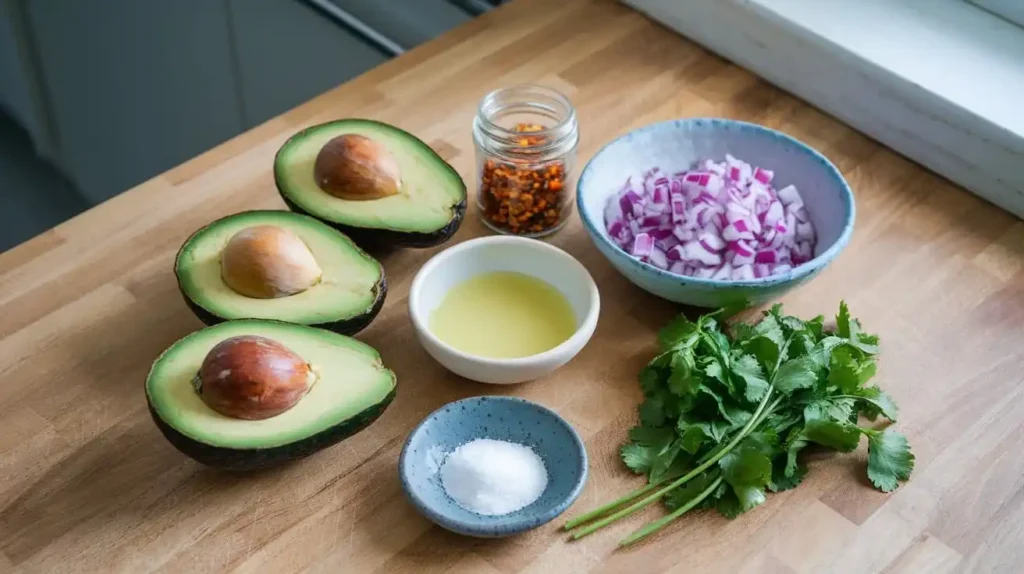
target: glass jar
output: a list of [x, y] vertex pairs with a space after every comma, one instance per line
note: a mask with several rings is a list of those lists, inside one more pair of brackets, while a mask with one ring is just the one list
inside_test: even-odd
[[555, 232], [565, 224], [572, 212], [575, 192], [575, 167], [579, 133], [576, 112], [568, 98], [552, 88], [536, 85], [521, 85], [492, 91], [483, 98], [473, 123], [473, 131], [477, 160], [477, 207], [484, 224], [496, 232], [531, 237], [539, 237]]

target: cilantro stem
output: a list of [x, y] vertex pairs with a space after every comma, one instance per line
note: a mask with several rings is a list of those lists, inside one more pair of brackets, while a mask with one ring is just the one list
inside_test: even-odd
[[588, 525], [574, 534], [573, 538], [577, 540], [598, 530], [655, 502], [672, 490], [684, 484], [709, 468], [716, 463], [730, 451], [749, 434], [764, 412], [771, 397], [773, 389], [769, 388], [751, 418], [739, 433], [725, 446], [718, 451], [710, 458], [696, 467], [688, 473], [652, 494], [631, 505]]
[[723, 477], [719, 476], [704, 490], [684, 505], [671, 513], [652, 523], [634, 532], [619, 543], [619, 547], [623, 547], [628, 546], [652, 534], [678, 518], [692, 509], [713, 493], [723, 481]]
[[573, 529], [580, 525], [590, 521], [656, 488], [662, 484], [668, 479], [663, 479], [653, 482], [622, 497], [617, 500], [602, 506], [577, 517], [565, 523], [563, 529], [568, 531]]

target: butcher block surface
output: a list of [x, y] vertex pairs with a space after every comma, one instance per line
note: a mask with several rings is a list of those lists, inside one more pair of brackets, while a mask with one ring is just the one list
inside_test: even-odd
[[[0, 572], [382, 572], [387, 573], [754, 572], [1023, 572], [1024, 553], [1024, 223], [621, 5], [599, 0], [516, 0], [183, 164], [0, 256]], [[475, 188], [471, 121], [486, 91], [523, 82], [543, 83], [564, 91], [578, 108], [581, 164], [616, 135], [662, 119], [715, 115], [754, 122], [784, 131], [822, 151], [841, 169], [856, 193], [857, 221], [852, 243], [820, 277], [784, 298], [788, 313], [803, 316], [833, 313], [843, 298], [868, 331], [880, 334], [882, 353], [877, 381], [903, 407], [899, 424], [918, 457], [912, 479], [890, 495], [878, 492], [865, 480], [865, 451], [811, 460], [809, 476], [798, 489], [769, 496], [767, 504], [732, 521], [709, 512], [694, 513], [630, 550], [615, 551], [618, 540], [663, 512], [655, 507], [577, 542], [567, 542], [558, 520], [514, 539], [478, 540], [451, 535], [419, 515], [403, 496], [395, 465], [406, 435], [425, 415], [451, 400], [479, 394], [513, 394], [554, 408], [580, 432], [590, 455], [590, 481], [566, 517], [618, 497], [643, 481], [626, 470], [617, 455], [641, 398], [635, 375], [654, 353], [654, 333], [680, 309], [634, 288], [601, 257], [576, 219], [549, 240], [582, 261], [602, 291], [602, 311], [595, 337], [575, 360], [546, 379], [507, 388], [477, 384], [451, 375], [430, 359], [416, 341], [406, 308], [409, 285], [419, 266], [441, 248], [382, 253], [390, 290], [383, 312], [359, 338], [376, 347], [399, 378], [398, 396], [382, 418], [360, 434], [300, 462], [270, 470], [238, 475], [205, 468], [179, 454], [163, 439], [147, 412], [143, 383], [153, 359], [172, 342], [201, 327], [180, 298], [172, 269], [175, 252], [192, 231], [223, 215], [248, 209], [282, 209], [271, 171], [274, 154], [287, 137], [308, 125], [343, 117], [366, 117], [393, 123], [425, 140]], [[485, 233], [472, 204], [463, 226], [450, 245]]]

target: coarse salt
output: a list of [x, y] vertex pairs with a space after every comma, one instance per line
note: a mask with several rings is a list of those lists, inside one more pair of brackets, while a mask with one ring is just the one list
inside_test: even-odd
[[477, 439], [460, 446], [448, 455], [441, 466], [440, 477], [445, 492], [462, 507], [477, 514], [492, 516], [508, 514], [529, 505], [538, 499], [547, 487], [548, 473], [541, 458], [530, 447], [510, 442], [490, 439]]

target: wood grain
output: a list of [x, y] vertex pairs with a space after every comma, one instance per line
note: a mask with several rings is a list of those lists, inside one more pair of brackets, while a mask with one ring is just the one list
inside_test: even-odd
[[[269, 122], [0, 256], [0, 571], [33, 572], [619, 572], [1024, 572], [1024, 330], [1024, 224], [869, 140], [862, 135], [615, 3], [596, 0], [518, 0]], [[858, 196], [858, 227], [848, 250], [817, 279], [784, 299], [790, 313], [832, 313], [841, 297], [884, 342], [879, 381], [903, 407], [902, 426], [919, 456], [914, 479], [889, 496], [870, 489], [862, 478], [865, 452], [816, 461], [800, 489], [772, 496], [764, 507], [735, 521], [698, 513], [637, 548], [614, 553], [616, 541], [661, 510], [652, 510], [578, 543], [567, 543], [554, 523], [513, 539], [490, 541], [461, 538], [434, 527], [403, 500], [395, 465], [405, 436], [422, 417], [445, 402], [470, 395], [507, 392], [543, 403], [561, 412], [584, 436], [592, 461], [590, 481], [571, 514], [636, 486], [615, 455], [640, 399], [634, 375], [652, 353], [654, 333], [677, 309], [634, 288], [604, 261], [576, 221], [550, 240], [580, 259], [598, 282], [605, 304], [595, 337], [575, 361], [547, 379], [505, 389], [462, 381], [435, 364], [416, 343], [405, 309], [409, 283], [417, 268], [438, 249], [397, 251], [383, 257], [391, 288], [384, 311], [360, 337], [378, 349], [400, 379], [398, 399], [378, 422], [347, 442], [285, 468], [245, 475], [219, 473], [190, 462], [164, 441], [146, 414], [142, 383], [151, 362], [171, 342], [200, 327], [179, 299], [171, 269], [174, 251], [193, 230], [217, 217], [249, 208], [282, 208], [271, 178], [272, 155], [288, 136], [313, 122], [360, 115], [398, 124], [432, 143], [473, 186], [470, 123], [479, 97], [494, 88], [524, 81], [547, 82], [567, 92], [579, 108], [582, 161], [615, 136], [653, 121], [684, 116], [717, 115], [762, 123], [814, 144], [842, 169]], [[484, 234], [472, 208], [455, 242]]]

